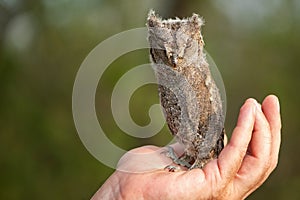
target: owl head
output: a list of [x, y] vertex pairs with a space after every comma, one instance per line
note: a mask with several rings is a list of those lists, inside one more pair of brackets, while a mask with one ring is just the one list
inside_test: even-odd
[[174, 68], [180, 68], [185, 66], [189, 66], [201, 62], [199, 61], [204, 55], [203, 51], [204, 43], [203, 38], [201, 32], [201, 28], [204, 24], [204, 20], [196, 14], [193, 14], [190, 18], [182, 19], [177, 18], [164, 20], [157, 16], [153, 10], [150, 10], [147, 21], [148, 33], [149, 33], [148, 38], [151, 47], [150, 51], [152, 60], [158, 64], [166, 64]]

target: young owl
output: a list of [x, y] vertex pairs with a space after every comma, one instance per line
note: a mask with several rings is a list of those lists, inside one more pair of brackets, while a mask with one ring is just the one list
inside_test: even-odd
[[201, 168], [209, 161], [217, 157], [223, 148], [224, 132], [224, 113], [222, 109], [222, 103], [219, 91], [211, 75], [204, 51], [204, 43], [201, 31], [204, 22], [197, 14], [193, 14], [192, 17], [185, 19], [173, 19], [163, 20], [150, 10], [147, 22], [148, 32], [148, 40], [150, 44], [150, 50], [151, 58], [158, 83], [159, 93], [160, 99], [168, 126], [171, 132], [184, 147], [184, 154], [179, 158], [177, 158], [170, 147], [170, 154], [174, 162], [182, 165], [190, 169], [197, 168]]

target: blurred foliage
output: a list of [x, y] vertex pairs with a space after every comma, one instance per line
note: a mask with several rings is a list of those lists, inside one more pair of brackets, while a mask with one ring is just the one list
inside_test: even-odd
[[[224, 1], [220, 0], [204, 1], [189, 0], [185, 1], [173, 0], [129, 0], [125, 1], [109, 0], [60, 0], [56, 1], [46, 0], [0, 0], [0, 161], [0, 199], [89, 199], [113, 171], [92, 157], [82, 144], [77, 134], [72, 117], [72, 89], [74, 80], [81, 63], [89, 52], [100, 42], [112, 35], [128, 29], [144, 26], [148, 9], [153, 8], [164, 17], [189, 16], [194, 12], [203, 16], [207, 22], [204, 31], [206, 48], [217, 64], [224, 80], [227, 94], [227, 108], [226, 129], [229, 134], [235, 125], [239, 108], [247, 97], [253, 97], [261, 101], [268, 94], [273, 93], [279, 96], [282, 108], [283, 134], [281, 152], [278, 168], [261, 188], [248, 199], [299, 199], [300, 177], [300, 160], [297, 159], [300, 137], [297, 133], [300, 127], [298, 120], [300, 93], [298, 95], [300, 63], [300, 4], [298, 0], [278, 0], [268, 1], [250, 0], [244, 1], [232, 0]], [[124, 55], [116, 60], [108, 69], [99, 84], [96, 99], [97, 113], [104, 130], [109, 131], [108, 137], [116, 144], [125, 149], [129, 149], [146, 144], [165, 145], [170, 138], [166, 127], [156, 136], [143, 140], [127, 136], [118, 128], [113, 119], [110, 108], [110, 98], [114, 85], [123, 73], [137, 65], [149, 62], [147, 50], [141, 50]], [[149, 123], [148, 110], [152, 104], [157, 103], [158, 99], [155, 85], [146, 85], [135, 92], [129, 106], [133, 119], [141, 126]]]

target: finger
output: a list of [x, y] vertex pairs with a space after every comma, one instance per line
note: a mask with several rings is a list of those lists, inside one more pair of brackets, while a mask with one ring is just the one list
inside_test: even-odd
[[249, 146], [249, 150], [243, 161], [237, 177], [234, 182], [234, 185], [240, 189], [238, 190], [243, 190], [248, 193], [254, 190], [262, 184], [270, 174], [272, 170], [272, 165], [273, 143], [271, 129], [269, 122], [262, 111], [261, 107], [258, 103], [255, 118], [254, 130], [252, 136]]
[[160, 148], [156, 146], [151, 145], [147, 145], [142, 147], [136, 148], [129, 151], [125, 154], [122, 156], [117, 165], [117, 170], [120, 171], [134, 173], [142, 173], [146, 172], [159, 170], [164, 169], [164, 167], [172, 163], [172, 161], [166, 156], [162, 154], [163, 148]]
[[226, 133], [224, 136], [224, 146], [226, 146], [228, 142], [228, 138]]
[[247, 150], [248, 145], [250, 141], [254, 124], [255, 119], [256, 101], [253, 99], [248, 99], [244, 104], [240, 110], [237, 124], [234, 130], [230, 141], [223, 150], [220, 155], [217, 162], [222, 179], [229, 181], [234, 178], [236, 174], [240, 167]]
[[272, 148], [271, 152], [272, 152], [271, 156], [273, 163], [272, 162], [274, 169], [276, 166], [278, 161], [278, 157], [281, 140], [281, 123], [280, 110], [280, 106], [278, 98], [274, 95], [270, 95], [265, 98], [265, 99], [262, 104], [262, 109], [265, 116], [269, 123], [272, 134], [271, 136], [272, 138]]
[[274, 95], [270, 95], [266, 97], [262, 104], [262, 109], [266, 117], [270, 124], [271, 130], [273, 131], [280, 132], [281, 128], [280, 108], [280, 107], [278, 98]]
[[238, 172], [242, 179], [239, 181], [245, 181], [249, 185], [257, 184], [265, 180], [265, 178], [269, 175], [268, 173], [270, 166], [271, 145], [272, 141], [270, 128], [267, 120], [262, 112], [259, 103], [257, 106], [253, 131], [247, 154], [244, 159], [241, 166], [240, 170]]
[[248, 152], [250, 155], [255, 157], [262, 161], [262, 163], [266, 163], [263, 161], [269, 161], [269, 157], [271, 153], [271, 145], [272, 141], [271, 136], [271, 132], [269, 124], [261, 109], [261, 107], [257, 102], [257, 107], [256, 111], [254, 129], [249, 147]]

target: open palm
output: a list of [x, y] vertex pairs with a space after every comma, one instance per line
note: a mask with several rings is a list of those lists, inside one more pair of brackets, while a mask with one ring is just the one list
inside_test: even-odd
[[[146, 146], [135, 149], [125, 154], [120, 163], [119, 168], [124, 170], [118, 170], [109, 178], [92, 198], [93, 199], [190, 199], [244, 199], [262, 184], [267, 178], [277, 165], [280, 143], [280, 137], [281, 123], [278, 98], [273, 95], [269, 95], [260, 106], [254, 99], [248, 99], [241, 108], [236, 126], [233, 132], [230, 140], [221, 153], [218, 158], [210, 162], [202, 169], [197, 169], [189, 170], [183, 169], [177, 172], [170, 172], [163, 169], [163, 165], [169, 162], [165, 155], [161, 154], [162, 148], [154, 146]], [[142, 160], [134, 155], [139, 153], [152, 155], [146, 160]], [[182, 150], [178, 144], [174, 146], [176, 152], [180, 155]], [[149, 171], [141, 173], [143, 169]]]

